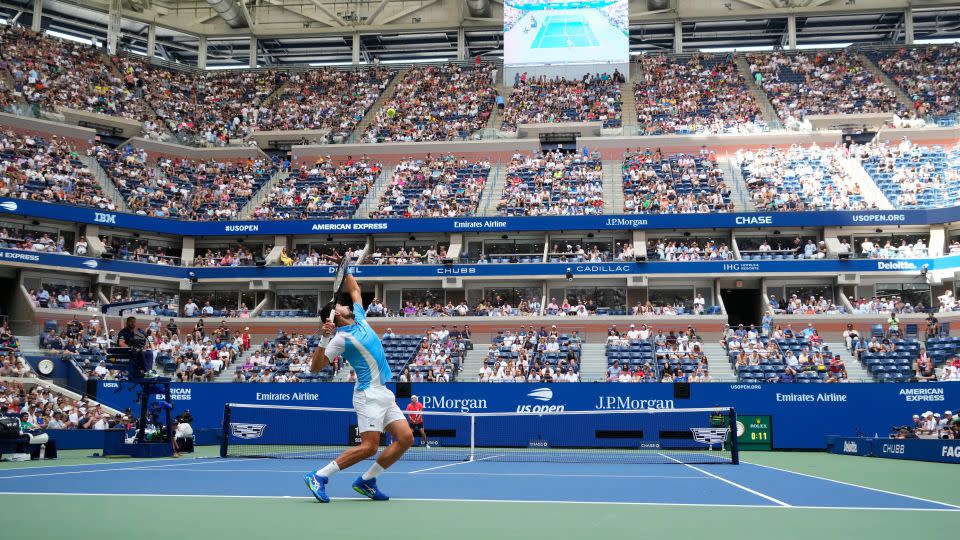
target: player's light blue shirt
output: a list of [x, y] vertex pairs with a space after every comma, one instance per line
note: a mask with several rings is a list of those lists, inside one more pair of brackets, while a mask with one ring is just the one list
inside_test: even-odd
[[356, 374], [357, 381], [355, 390], [360, 391], [373, 387], [382, 386], [390, 380], [392, 375], [380, 338], [367, 322], [364, 310], [360, 303], [354, 303], [353, 308], [355, 324], [338, 328], [336, 333], [327, 345], [325, 352], [327, 358], [332, 360], [338, 356], [342, 356], [354, 370]]

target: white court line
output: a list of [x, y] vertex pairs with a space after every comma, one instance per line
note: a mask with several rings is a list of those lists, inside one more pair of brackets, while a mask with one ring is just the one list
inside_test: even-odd
[[[953, 509], [923, 508], [823, 506], [782, 506], [751, 504], [672, 503], [656, 502], [577, 501], [547, 500], [472, 499], [400, 498], [391, 498], [392, 501], [450, 503], [497, 503], [520, 504], [598, 505], [667, 507], [671, 506], [705, 508], [709, 507], [784, 510], [841, 510], [845, 511], [858, 510], [924, 512], [958, 512]], [[77, 493], [55, 492], [8, 492], [0, 491], [0, 496], [48, 496], [111, 497], [164, 497], [223, 499], [267, 499], [314, 500], [313, 496], [247, 495], [180, 494], [132, 493]], [[370, 499], [363, 497], [334, 497], [331, 501], [353, 501], [366, 502]]]
[[423, 472], [433, 470], [460, 465], [493, 459], [498, 457], [502, 457], [502, 455], [495, 455], [469, 461], [456, 462], [438, 466], [415, 470], [413, 471], [409, 471], [410, 474]]
[[[591, 478], [643, 478], [709, 480], [704, 476], [640, 475], [589, 474], [563, 474], [541, 473], [497, 473], [475, 472], [426, 472], [417, 474], [423, 475], [450, 476], [475, 476], [508, 477], [516, 476], [521, 477], [568, 477]], [[304, 474], [302, 470], [272, 469], [216, 469], [212, 470], [194, 469], [182, 469], [176, 470], [164, 469], [156, 472], [214, 473], [259, 473]], [[402, 475], [413, 474], [413, 471], [393, 471], [387, 470], [382, 474], [391, 475]], [[157, 469], [161, 466], [155, 467], [140, 467], [135, 470], [146, 470]]]
[[[0, 476], [0, 481], [10, 479], [41, 477], [84, 474], [103, 473], [119, 471], [142, 470], [146, 470], [185, 466], [199, 463], [179, 462], [166, 465], [154, 465], [135, 467], [121, 467], [105, 469], [97, 469], [78, 471], [68, 471], [44, 473]], [[245, 459], [240, 461], [250, 461], [253, 459]], [[216, 463], [216, 461], [210, 461], [209, 463]]]
[[948, 503], [881, 489], [875, 488], [838, 480], [813, 475], [776, 467], [749, 462], [742, 461], [742, 463], [764, 468], [793, 474], [816, 479], [840, 484], [876, 492], [903, 497], [929, 503], [941, 505], [955, 509], [960, 510], [960, 506]]
[[699, 468], [687, 463], [682, 462], [674, 458], [658, 452], [661, 456], [683, 465], [701, 473], [755, 495], [763, 498], [784, 507], [790, 507], [791, 505], [780, 500], [732, 481]]
[[146, 463], [162, 461], [176, 461], [188, 463], [204, 460], [217, 461], [223, 458], [217, 457], [158, 458], [133, 460], [135, 459], [117, 459], [111, 462], [107, 461], [100, 463], [64, 464], [52, 465], [46, 465], [26, 467], [22, 467], [0, 468], [0, 474], [9, 471], [32, 470], [54, 468], [79, 467], [110, 466], [119, 464], [142, 463]]

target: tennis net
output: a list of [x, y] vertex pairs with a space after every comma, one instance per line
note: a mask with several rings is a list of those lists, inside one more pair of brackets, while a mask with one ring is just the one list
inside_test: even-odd
[[[736, 414], [733, 408], [721, 408], [490, 413], [420, 411], [427, 438], [427, 445], [415, 429], [414, 444], [402, 459], [418, 461], [536, 461], [589, 463], [739, 463], [736, 436]], [[221, 452], [222, 457], [250, 457], [308, 459], [332, 459], [348, 448], [360, 444], [356, 414], [352, 409], [251, 404], [226, 404], [224, 417]], [[390, 435], [383, 434], [380, 445], [390, 444]]]

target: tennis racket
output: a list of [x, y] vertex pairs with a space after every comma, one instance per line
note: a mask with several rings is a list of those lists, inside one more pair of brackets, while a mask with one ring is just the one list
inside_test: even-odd
[[[349, 264], [349, 257], [344, 256], [339, 265], [334, 279], [332, 295], [330, 302], [337, 302]], [[335, 315], [335, 311], [331, 310], [328, 320], [329, 322], [333, 322]]]

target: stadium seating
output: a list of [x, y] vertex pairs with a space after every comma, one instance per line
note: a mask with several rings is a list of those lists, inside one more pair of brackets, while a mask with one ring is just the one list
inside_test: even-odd
[[358, 160], [350, 160], [337, 164], [327, 161], [310, 166], [304, 165], [290, 173], [289, 177], [279, 181], [267, 191], [262, 201], [251, 213], [255, 219], [285, 220], [292, 219], [340, 219], [352, 217], [371, 189], [382, 171], [382, 164], [365, 157]]
[[624, 155], [623, 168], [624, 213], [698, 213], [731, 211], [730, 190], [725, 184], [722, 172], [717, 165], [715, 153], [703, 151], [699, 156], [683, 154], [664, 156], [660, 151], [647, 151]]
[[333, 139], [348, 137], [373, 104], [381, 95], [395, 75], [395, 71], [379, 67], [359, 70], [342, 70], [325, 68], [293, 73], [268, 104], [260, 112], [253, 124], [258, 130], [309, 130], [330, 129]]
[[960, 201], [960, 147], [946, 149], [940, 146], [916, 146], [905, 140], [898, 144], [874, 143], [851, 148], [851, 154], [859, 159], [864, 169], [879, 187], [889, 201], [899, 208], [932, 208], [954, 206]]
[[508, 330], [498, 330], [492, 340], [479, 375], [479, 382], [579, 382], [581, 350], [581, 340], [577, 334], [562, 333], [554, 330], [537, 333], [531, 325], [529, 332], [522, 328], [518, 331]]
[[514, 155], [506, 169], [507, 178], [497, 209], [499, 214], [504, 216], [545, 215], [581, 215], [602, 214], [604, 205], [602, 161], [595, 157], [563, 155], [560, 151], [530, 156]]
[[489, 162], [481, 161], [472, 162], [449, 155], [434, 157], [428, 155], [423, 159], [405, 159], [397, 165], [376, 209], [370, 212], [370, 218], [462, 217], [475, 215], [490, 169]]
[[492, 73], [496, 70], [491, 63], [472, 67], [452, 65], [411, 68], [397, 84], [392, 95], [378, 112], [363, 137], [364, 142], [414, 141], [440, 141], [464, 139], [485, 126], [493, 108], [496, 95]]
[[769, 99], [783, 121], [789, 127], [792, 120], [799, 120], [811, 115], [819, 115], [882, 112], [895, 112], [900, 108], [894, 91], [883, 84], [878, 77], [868, 70], [856, 52], [837, 50], [838, 51], [748, 53], [746, 57], [756, 81], [766, 92]]
[[688, 58], [672, 58], [662, 55], [642, 55], [637, 57], [640, 82], [633, 84], [640, 135], [758, 132], [766, 129], [760, 109], [730, 57], [719, 57], [708, 54], [696, 54]]
[[735, 157], [756, 208], [767, 211], [822, 210], [861, 210], [868, 208], [858, 183], [842, 167], [840, 160], [845, 158], [844, 149], [832, 147], [822, 148], [815, 144], [805, 148], [794, 143], [788, 150], [771, 148], [748, 151], [738, 150]]
[[620, 93], [620, 84], [618, 76], [606, 74], [595, 76], [587, 76], [580, 80], [569, 81], [561, 79], [548, 80], [544, 77], [538, 78], [529, 77], [525, 74], [518, 75], [504, 110], [502, 129], [506, 131], [516, 131], [519, 124], [540, 123], [601, 121], [604, 127], [620, 127], [622, 99]]
[[0, 184], [0, 197], [6, 197], [44, 202], [53, 202], [98, 208], [104, 210], [116, 210], [115, 204], [103, 191], [89, 167], [75, 156], [76, 149], [61, 137], [53, 136], [48, 138], [36, 135], [18, 135], [9, 131], [0, 135], [0, 168], [3, 172], [4, 182]]
[[957, 67], [960, 62], [960, 48], [957, 44], [953, 45], [875, 50], [865, 52], [914, 102], [915, 112], [921, 117], [931, 116], [937, 125], [946, 126], [955, 124], [958, 110], [957, 96], [960, 91], [960, 72]]

